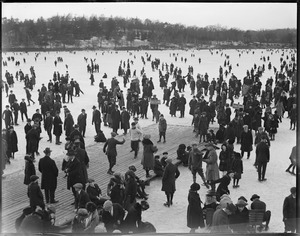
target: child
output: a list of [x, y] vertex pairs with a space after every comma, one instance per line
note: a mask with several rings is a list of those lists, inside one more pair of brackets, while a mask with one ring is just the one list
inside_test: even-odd
[[213, 130], [211, 128], [207, 134], [207, 142], [209, 142], [215, 144], [216, 144], [216, 138]]
[[35, 175], [36, 175], [36, 172], [35, 167], [33, 161], [34, 163], [34, 160], [32, 156], [28, 154], [26, 154], [24, 158], [25, 160], [25, 170], [24, 183], [25, 185], [29, 185], [31, 181], [30, 180], [30, 176]]
[[162, 177], [163, 175], [164, 169], [162, 164], [160, 160], [159, 161], [160, 156], [158, 155], [157, 155], [154, 157], [155, 159], [154, 169], [153, 170], [157, 177]]
[[233, 181], [233, 188], [237, 188], [240, 186], [238, 185], [240, 178], [241, 180], [241, 175], [243, 172], [243, 163], [242, 158], [240, 153], [234, 152], [233, 151], [234, 160], [233, 158], [232, 169], [233, 174], [234, 172]]

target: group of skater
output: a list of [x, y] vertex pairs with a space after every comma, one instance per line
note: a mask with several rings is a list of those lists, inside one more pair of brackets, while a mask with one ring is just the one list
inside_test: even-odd
[[[147, 210], [148, 194], [144, 191], [152, 176], [149, 171], [154, 171], [154, 176], [162, 179], [162, 190], [166, 196], [165, 208], [172, 207], [176, 180], [180, 176], [179, 163], [190, 169], [194, 182], [190, 187], [188, 201], [188, 226], [193, 233], [199, 227], [208, 226], [212, 232], [249, 232], [249, 211], [254, 210], [264, 210], [263, 221], [266, 225], [260, 225], [260, 229], [268, 230], [271, 213], [257, 194], [253, 194], [251, 207], [247, 209], [247, 199], [242, 196], [234, 203], [230, 198], [229, 185], [233, 179], [233, 188], [239, 188], [243, 172], [243, 160], [245, 153], [248, 160], [251, 156], [251, 152], [255, 149], [255, 158], [252, 165], [257, 169], [259, 183], [266, 181], [266, 168], [271, 156], [269, 147], [274, 140], [286, 111], [290, 120], [290, 130], [295, 130], [297, 123], [296, 88], [297, 82], [293, 80], [296, 69], [295, 55], [284, 58], [282, 54], [280, 69], [255, 65], [248, 70], [242, 81], [231, 72], [232, 68], [228, 56], [219, 70], [219, 77], [210, 81], [209, 74], [193, 76], [194, 67], [189, 66], [186, 76], [175, 64], [162, 63], [156, 58], [151, 62], [152, 70], [159, 72], [159, 86], [155, 88], [157, 79], [147, 76], [142, 67], [140, 81], [135, 70], [131, 76], [131, 66], [134, 61], [121, 61], [118, 70], [118, 76], [123, 78], [124, 89], [130, 82], [126, 98], [116, 76], [111, 79], [111, 85], [108, 90], [103, 81], [107, 76], [100, 80], [97, 98], [98, 105], [91, 106], [92, 124], [95, 128], [95, 141], [104, 143], [103, 150], [109, 161], [107, 173], [112, 176], [105, 195], [93, 179], [88, 178], [89, 157], [85, 148], [85, 137], [87, 122], [87, 113], [84, 108], [75, 120], [66, 104], [73, 101], [73, 96], [84, 94], [76, 81], [69, 76], [68, 71], [63, 76], [56, 70], [47, 87], [43, 84], [38, 91], [38, 101], [34, 102], [30, 97], [36, 82], [34, 66], [30, 67], [31, 77], [19, 70], [15, 77], [20, 82], [24, 82], [27, 104], [24, 97], [19, 104], [14, 91], [14, 75], [6, 70], [5, 76], [7, 81], [2, 88], [7, 94], [8, 102], [2, 115], [5, 125], [2, 131], [2, 163], [9, 164], [18, 151], [18, 136], [14, 128], [19, 122], [17, 114], [21, 113], [21, 120], [27, 122], [24, 128], [26, 141], [25, 170], [24, 184], [28, 185], [28, 194], [31, 209], [24, 219], [30, 216], [37, 219], [50, 221], [48, 230], [60, 230], [66, 226], [54, 227], [55, 221], [49, 216], [56, 213], [51, 204], [56, 204], [55, 194], [58, 172], [55, 161], [50, 158], [51, 148], [44, 149], [45, 157], [39, 159], [38, 169], [42, 176], [41, 188], [39, 186], [34, 164], [40, 154], [39, 144], [43, 127], [47, 134], [48, 142], [52, 143], [54, 134], [56, 146], [62, 144], [61, 138], [64, 130], [66, 139], [65, 148], [67, 152], [62, 169], [67, 180], [67, 187], [73, 194], [76, 215], [71, 223], [73, 232], [93, 232], [101, 220], [104, 224], [108, 233], [118, 229], [122, 232], [154, 232], [155, 228], [151, 223], [141, 221], [142, 210]], [[184, 118], [187, 105], [191, 116], [194, 135], [200, 140], [189, 145], [180, 144], [177, 151], [177, 163], [165, 152], [159, 157], [157, 147], [149, 134], [144, 133], [139, 123], [139, 119], [148, 119], [148, 111], [149, 105], [152, 113], [150, 119], [158, 124], [159, 139], [157, 143], [166, 143], [167, 119], [159, 108], [164, 105], [168, 106], [170, 117]], [[135, 174], [136, 168], [132, 165], [124, 175], [113, 171], [117, 158], [117, 145], [125, 144], [125, 138], [121, 142], [119, 136], [123, 129], [123, 136], [129, 137], [131, 150], [134, 159], [138, 158], [140, 142], [143, 147], [141, 164], [145, 172], [146, 180], [141, 180]], [[295, 231], [294, 212], [290, 213], [295, 199], [295, 189], [291, 188], [291, 196], [285, 205], [285, 218], [286, 231]], [[195, 181], [198, 173], [204, 185], [208, 190], [203, 208], [198, 192], [201, 186]], [[294, 148], [290, 157], [291, 163], [286, 171], [294, 174], [297, 167], [296, 152]], [[269, 77], [263, 90], [261, 79], [266, 69], [274, 69], [275, 79]], [[30, 118], [26, 111], [31, 102], [41, 105]], [[190, 92], [193, 97], [188, 103], [185, 97], [186, 84], [190, 86]], [[155, 89], [163, 89], [163, 104], [155, 94]], [[19, 224], [20, 231], [32, 230], [24, 222]], [[103, 132], [104, 127], [111, 129], [111, 137], [106, 138]], [[42, 167], [45, 158], [53, 168]], [[92, 65], [86, 72], [93, 75], [93, 60], [90, 59]], [[242, 95], [243, 104], [234, 103]], [[218, 122], [218, 129], [210, 127], [214, 122]], [[234, 149], [235, 143], [240, 145], [240, 152]], [[221, 143], [221, 150], [218, 157], [216, 150]], [[261, 57], [265, 63], [270, 58]], [[202, 165], [203, 161], [206, 165], [206, 173]], [[169, 56], [177, 58], [176, 53]], [[44, 189], [44, 197], [40, 189]], [[148, 55], [146, 60], [152, 60]]]

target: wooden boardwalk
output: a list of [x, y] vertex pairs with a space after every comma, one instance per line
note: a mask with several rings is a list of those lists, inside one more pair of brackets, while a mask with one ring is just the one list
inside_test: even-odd
[[[22, 213], [22, 209], [29, 205], [29, 200], [27, 196], [27, 186], [23, 184], [24, 173], [20, 173], [17, 175], [9, 176], [3, 180], [2, 188], [2, 233], [14, 233], [15, 231], [14, 223], [16, 218]], [[168, 125], [167, 136], [166, 134], [167, 142], [165, 143], [156, 143], [158, 139], [158, 128], [156, 123], [143, 129], [144, 134], [151, 134], [151, 139], [158, 148], [157, 155], [161, 155], [163, 152], [168, 151], [170, 157], [175, 158], [177, 157], [176, 152], [179, 144], [183, 143], [188, 145], [193, 141], [197, 141], [193, 132], [192, 131], [193, 127], [172, 125]], [[86, 147], [90, 160], [88, 172], [89, 177], [95, 179], [95, 182], [99, 184], [103, 194], [106, 194], [106, 188], [111, 175], [107, 174], [108, 162], [106, 155], [102, 152], [104, 143], [96, 143]], [[60, 171], [58, 178], [58, 186], [56, 192], [56, 198], [60, 203], [55, 204], [56, 210], [56, 220], [57, 224], [61, 223], [72, 215], [74, 210], [74, 206], [70, 205], [74, 199], [71, 191], [67, 189], [66, 179], [64, 178], [64, 172], [61, 171], [62, 161], [64, 157], [63, 154], [56, 163]], [[116, 166], [112, 169], [116, 172], [125, 173], [130, 165], [135, 165], [137, 170], [135, 174], [141, 178], [145, 178], [145, 172], [142, 168], [141, 161], [142, 152], [143, 148], [141, 143], [139, 154], [137, 159], [133, 159], [133, 154], [130, 147], [130, 139], [129, 134], [125, 136], [126, 142], [122, 145], [117, 145], [117, 151], [118, 153]], [[122, 140], [123, 135], [119, 135], [118, 139]], [[40, 174], [37, 170], [37, 175], [40, 176]], [[35, 164], [37, 169], [37, 162]]]

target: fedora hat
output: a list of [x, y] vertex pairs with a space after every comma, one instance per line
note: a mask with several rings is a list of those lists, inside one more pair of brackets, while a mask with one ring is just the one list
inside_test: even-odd
[[48, 147], [44, 149], [46, 150], [42, 151], [46, 154], [47, 153], [51, 153], [53, 151]]
[[249, 204], [245, 201], [241, 199], [237, 201], [239, 202], [236, 203], [236, 206], [240, 207], [238, 206], [245, 206]]
[[260, 198], [260, 196], [256, 194], [253, 194], [251, 198], [249, 199], [252, 201], [257, 198]]
[[39, 179], [39, 177], [35, 175], [31, 175], [33, 176], [30, 176], [30, 181], [32, 182], [38, 179]]

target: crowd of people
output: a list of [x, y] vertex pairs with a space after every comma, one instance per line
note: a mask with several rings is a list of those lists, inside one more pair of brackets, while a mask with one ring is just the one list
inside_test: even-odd
[[[124, 88], [130, 83], [125, 100], [117, 78], [113, 76], [109, 90], [101, 79], [97, 96], [98, 107], [92, 106], [92, 123], [95, 127], [95, 141], [104, 142], [103, 151], [107, 156], [109, 164], [107, 174], [113, 175], [107, 187], [107, 195], [103, 195], [101, 190], [93, 179], [88, 178], [89, 157], [85, 149], [85, 135], [87, 123], [86, 110], [82, 109], [76, 121], [65, 104], [73, 101], [73, 97], [79, 97], [82, 92], [78, 82], [69, 76], [68, 71], [63, 75], [56, 71], [46, 87], [43, 83], [38, 92], [38, 103], [41, 107], [30, 117], [27, 113], [27, 106], [34, 102], [31, 98], [31, 92], [37, 83], [34, 67], [30, 67], [30, 77], [20, 70], [14, 75], [6, 70], [3, 88], [8, 98], [8, 102], [2, 115], [5, 125], [2, 131], [2, 162], [9, 165], [18, 149], [18, 136], [14, 129], [18, 124], [18, 114], [21, 113], [22, 123], [25, 116], [27, 123], [24, 127], [26, 141], [25, 170], [24, 184], [28, 185], [28, 193], [31, 209], [29, 215], [42, 219], [49, 219], [42, 215], [49, 212], [48, 205], [57, 203], [55, 196], [58, 172], [55, 161], [50, 158], [51, 148], [44, 149], [45, 156], [39, 160], [38, 169], [43, 177], [40, 188], [34, 165], [39, 152], [42, 128], [46, 131], [50, 144], [54, 133], [56, 146], [62, 144], [61, 137], [64, 130], [66, 139], [65, 148], [67, 152], [62, 169], [66, 175], [68, 189], [72, 190], [76, 215], [72, 221], [72, 232], [93, 232], [101, 220], [109, 233], [118, 230], [125, 232], [152, 232], [156, 230], [151, 223], [141, 221], [142, 210], [147, 210], [147, 194], [145, 190], [147, 182], [140, 179], [135, 175], [135, 167], [131, 166], [124, 176], [112, 170], [117, 160], [117, 145], [125, 144], [125, 137], [121, 142], [117, 137], [122, 129], [125, 135], [129, 134], [131, 150], [137, 159], [140, 143], [143, 145], [142, 166], [146, 173], [146, 178], [151, 178], [150, 171], [153, 170], [156, 177], [162, 177], [162, 190], [168, 198], [164, 206], [171, 207], [176, 189], [175, 183], [180, 174], [178, 166], [181, 163], [190, 170], [193, 177], [188, 199], [188, 225], [193, 233], [197, 227], [211, 226], [211, 232], [247, 232], [249, 223], [249, 213], [253, 210], [263, 210], [264, 229], [268, 230], [271, 212], [266, 210], [266, 205], [256, 193], [251, 198], [251, 208], [247, 209], [247, 199], [241, 196], [234, 205], [228, 187], [233, 178], [233, 188], [238, 188], [243, 171], [243, 159], [245, 152], [248, 160], [251, 156], [251, 152], [255, 149], [255, 159], [252, 163], [257, 170], [259, 182], [266, 181], [267, 164], [270, 160], [270, 148], [286, 111], [290, 120], [290, 130], [295, 130], [297, 124], [296, 87], [297, 83], [294, 79], [297, 69], [295, 54], [291, 53], [291, 57], [281, 58], [280, 70], [272, 66], [269, 57], [261, 57], [262, 61], [269, 62], [268, 67], [254, 65], [242, 80], [237, 78], [231, 71], [232, 67], [227, 55], [224, 63], [224, 67], [220, 66], [218, 79], [209, 80], [209, 74], [193, 76], [194, 68], [190, 65], [186, 75], [172, 63], [161, 63], [158, 57], [151, 61], [151, 56], [147, 55], [147, 60], [151, 62], [152, 70], [159, 72], [159, 86], [163, 91], [163, 104], [154, 93], [155, 89], [152, 77], [148, 78], [142, 67], [140, 81], [135, 70], [131, 76], [131, 65], [133, 61], [121, 61], [118, 70], [118, 76], [123, 78]], [[158, 108], [163, 105], [168, 106], [171, 117], [185, 117], [185, 108], [189, 105], [189, 113], [192, 117], [193, 132], [200, 142], [193, 142], [190, 147], [180, 143], [177, 152], [177, 162], [168, 157], [168, 153], [164, 152], [162, 157], [155, 154], [158, 150], [149, 134], [145, 134], [137, 121], [148, 118], [149, 103], [152, 114], [152, 121], [158, 123], [159, 139], [156, 143], [166, 143], [167, 120]], [[291, 188], [291, 197], [284, 201], [286, 231], [295, 231], [296, 227], [293, 220], [296, 214], [291, 212], [295, 197], [295, 189]], [[20, 104], [13, 91], [15, 78], [19, 83], [23, 82], [28, 105], [24, 97]], [[198, 192], [200, 185], [195, 181], [198, 173], [201, 178], [204, 186], [209, 189], [203, 208]], [[274, 70], [275, 80], [268, 78], [263, 89], [261, 79], [265, 69]], [[93, 86], [93, 73], [100, 71], [91, 58], [91, 64], [87, 68]], [[286, 171], [295, 174], [296, 162], [295, 151], [290, 157], [291, 164]], [[185, 96], [186, 85], [190, 85], [190, 91], [193, 98], [187, 103]], [[107, 140], [103, 133], [103, 126], [112, 129], [111, 136]], [[240, 96], [244, 97], [242, 105], [234, 103]], [[209, 125], [217, 122], [219, 126], [216, 132]], [[23, 220], [18, 229], [28, 231]], [[241, 145], [240, 152], [234, 149], [234, 143]], [[218, 158], [216, 150], [221, 143], [221, 151]], [[54, 221], [50, 220], [49, 229], [53, 229]], [[177, 60], [178, 54], [169, 55]], [[147, 64], [142, 56], [143, 65]], [[137, 197], [145, 200], [138, 202]], [[203, 161], [206, 165], [204, 174]], [[60, 59], [56, 63], [64, 61]]]

